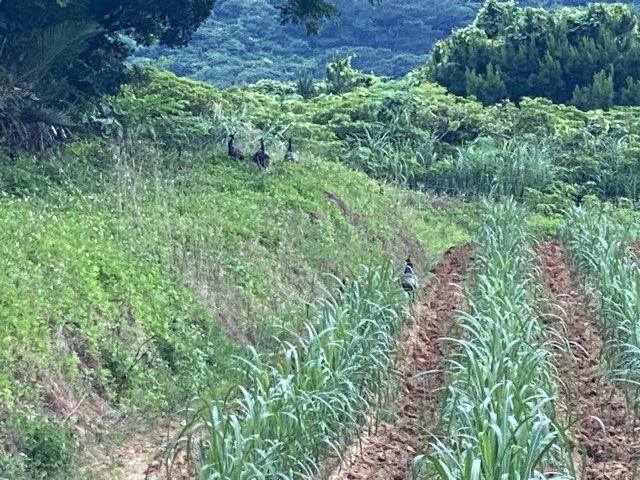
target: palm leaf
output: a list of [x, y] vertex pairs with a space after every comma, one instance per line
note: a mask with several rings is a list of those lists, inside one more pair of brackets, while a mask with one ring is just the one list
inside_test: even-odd
[[66, 21], [45, 28], [32, 30], [17, 42], [20, 45], [24, 46], [23, 51], [18, 54], [12, 69], [17, 74], [19, 81], [31, 83], [36, 81], [44, 76], [51, 66], [53, 62], [61, 56], [82, 50], [85, 46], [85, 41], [101, 32], [101, 27], [95, 22], [78, 22]]
[[67, 113], [57, 110], [37, 105], [29, 106], [23, 109], [21, 113], [21, 119], [27, 123], [41, 123], [63, 127], [72, 128], [77, 126], [77, 124], [73, 122]]

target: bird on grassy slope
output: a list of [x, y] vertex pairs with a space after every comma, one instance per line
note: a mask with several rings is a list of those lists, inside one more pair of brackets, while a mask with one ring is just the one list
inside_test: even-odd
[[285, 154], [284, 160], [292, 162], [297, 163], [299, 162], [298, 155], [293, 151], [292, 146], [292, 140], [290, 137], [288, 141], [288, 146], [287, 150]]
[[269, 154], [265, 150], [264, 141], [261, 137], [260, 142], [260, 148], [253, 156], [253, 160], [260, 168], [265, 169], [269, 166], [270, 162], [270, 158]]
[[230, 138], [228, 142], [228, 156], [235, 159], [242, 160], [244, 159], [244, 156], [241, 151], [233, 146], [234, 136], [235, 138], [235, 132], [234, 134], [230, 134]]
[[417, 277], [416, 276], [413, 269], [413, 264], [411, 261], [410, 257], [407, 257], [402, 277], [401, 278], [401, 285], [403, 289], [407, 292], [414, 292], [418, 287]]

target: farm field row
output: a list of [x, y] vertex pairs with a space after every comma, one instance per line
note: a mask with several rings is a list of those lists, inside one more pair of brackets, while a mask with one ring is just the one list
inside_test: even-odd
[[413, 315], [414, 319], [404, 330], [400, 344], [400, 357], [398, 361], [397, 400], [386, 409], [387, 417], [377, 425], [368, 425], [357, 442], [346, 455], [346, 466], [334, 465], [327, 474], [319, 476], [331, 480], [343, 480], [381, 478], [404, 478], [413, 458], [422, 447], [423, 431], [422, 426], [436, 423], [438, 416], [438, 402], [447, 381], [443, 373], [445, 358], [443, 347], [436, 339], [448, 336], [453, 326], [453, 311], [464, 307], [464, 298], [459, 295], [461, 286], [467, 279], [468, 267], [473, 259], [473, 250], [470, 244], [463, 244], [448, 250], [433, 271], [432, 280], [424, 289], [419, 302], [414, 306]]
[[601, 354], [605, 345], [593, 321], [594, 316], [588, 308], [582, 287], [571, 276], [569, 266], [566, 262], [567, 248], [559, 241], [549, 241], [540, 246], [538, 250], [544, 269], [546, 284], [554, 305], [553, 313], [550, 317], [550, 326], [564, 338], [565, 351], [558, 351], [554, 357], [562, 382], [562, 405], [558, 413], [565, 425], [573, 425], [568, 432], [572, 461], [579, 478], [594, 479], [618, 478], [623, 479], [633, 478], [633, 455], [639, 448], [633, 420], [629, 416], [623, 392], [615, 386], [601, 366]]
[[476, 251], [472, 282], [465, 290], [468, 307], [456, 315], [456, 336], [445, 340], [450, 346], [447, 369], [448, 386], [442, 401], [441, 426], [427, 446], [428, 455], [421, 458], [420, 478], [464, 479], [485, 478], [502, 478], [519, 479], [542, 478], [551, 475], [555, 478], [571, 478], [565, 460], [563, 431], [556, 418], [555, 405], [558, 381], [554, 367], [550, 361], [550, 345], [547, 339], [540, 308], [541, 294], [535, 253], [531, 246], [531, 235], [524, 211], [514, 201], [490, 207], [475, 238]]
[[[311, 478], [326, 480], [381, 479], [510, 479], [555, 478], [599, 480], [612, 479], [631, 480], [638, 475], [639, 428], [635, 424], [637, 401], [634, 355], [621, 347], [631, 348], [633, 336], [619, 337], [633, 330], [619, 310], [616, 317], [604, 307], [623, 303], [617, 298], [609, 299], [593, 271], [583, 265], [615, 265], [611, 258], [597, 260], [597, 246], [631, 268], [636, 260], [628, 248], [626, 237], [611, 221], [580, 209], [569, 213], [561, 240], [533, 241], [524, 210], [510, 202], [490, 208], [473, 243], [453, 247], [445, 253], [411, 311], [413, 317], [398, 335], [395, 357], [388, 351], [362, 357], [353, 374], [377, 356], [392, 361], [397, 375], [385, 373], [361, 392], [355, 413], [336, 415], [324, 432], [340, 440], [318, 439], [318, 449], [305, 459], [306, 444], [292, 434], [308, 420], [295, 418], [295, 412], [307, 411], [319, 401], [323, 405], [314, 422], [331, 417], [323, 408], [340, 403], [329, 394], [309, 399], [308, 407], [285, 414], [291, 421], [275, 443], [243, 429], [248, 420], [255, 422], [247, 396], [224, 416], [225, 407], [216, 404], [200, 412], [213, 416], [204, 422], [219, 444], [205, 443], [206, 462], [201, 461], [198, 479], [214, 479], [223, 466], [234, 466], [222, 478], [268, 478], [265, 466], [287, 478]], [[321, 377], [311, 373], [298, 376], [299, 367], [291, 367], [297, 351], [293, 346], [285, 354], [285, 371], [269, 375], [308, 383]], [[268, 424], [288, 411], [282, 403], [262, 420]], [[294, 397], [299, 398], [328, 384], [322, 380], [313, 390], [301, 384]], [[279, 463], [283, 452], [291, 447], [288, 475]], [[283, 388], [281, 380], [261, 389], [268, 396]], [[302, 351], [309, 365], [309, 344], [301, 339]], [[306, 472], [292, 473], [303, 462], [309, 462]], [[340, 458], [336, 453], [350, 442], [352, 446]], [[319, 460], [319, 472], [313, 473], [312, 463]], [[626, 308], [635, 306], [626, 292]], [[244, 455], [252, 456], [252, 474]], [[258, 440], [274, 450], [255, 447]], [[245, 437], [241, 450], [232, 444]], [[268, 458], [272, 463], [254, 467]], [[612, 244], [622, 246], [617, 254]]]
[[[572, 215], [588, 215], [594, 225], [607, 225], [606, 218], [578, 209], [569, 214], [563, 240], [546, 240], [530, 249], [522, 218], [511, 217], [508, 230], [499, 228], [507, 219], [485, 222], [485, 230], [475, 238], [476, 256], [467, 246], [458, 248], [466, 257], [475, 259], [463, 282], [459, 271], [446, 275], [450, 260], [445, 256], [431, 284], [429, 301], [418, 307], [415, 325], [404, 334], [400, 399], [392, 410], [397, 420], [365, 434], [349, 454], [347, 466], [328, 479], [403, 478], [526, 478], [633, 479], [638, 475], [639, 428], [634, 420], [637, 414], [636, 383], [630, 380], [635, 364], [633, 354], [622, 357], [614, 351], [605, 325], [612, 325], [594, 299], [606, 303], [606, 298], [571, 261], [577, 247], [575, 225], [589, 226], [585, 216], [572, 224]], [[619, 237], [623, 262], [637, 261], [626, 247], [625, 235], [610, 224], [614, 239]], [[524, 386], [496, 400], [510, 386], [520, 358]], [[521, 424], [513, 407], [518, 401], [540, 411], [524, 416]], [[512, 289], [512, 298], [502, 301], [489, 286], [502, 281], [501, 286]], [[484, 347], [497, 349], [485, 358], [489, 369], [478, 369]], [[536, 380], [542, 379], [548, 390], [533, 387], [530, 394], [522, 393]], [[593, 245], [604, 245], [602, 232], [592, 230]], [[517, 226], [523, 226], [519, 242], [507, 240]], [[517, 355], [518, 347], [536, 352], [531, 356]], [[478, 381], [477, 397], [469, 400], [468, 393]], [[521, 264], [520, 276], [506, 269]], [[497, 323], [491, 320], [500, 311], [507, 312]], [[509, 339], [505, 333], [510, 324], [516, 333]], [[417, 354], [409, 338], [419, 338]], [[578, 250], [586, 255], [595, 254], [585, 246]], [[405, 379], [421, 382], [419, 389]], [[631, 340], [627, 334], [624, 345], [629, 349]], [[437, 319], [437, 326], [429, 322], [430, 317]], [[463, 305], [465, 312], [453, 314]], [[528, 461], [517, 461], [519, 453]]]

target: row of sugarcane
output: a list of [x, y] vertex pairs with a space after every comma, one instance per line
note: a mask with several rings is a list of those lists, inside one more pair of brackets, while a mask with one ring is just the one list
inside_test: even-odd
[[476, 250], [473, 281], [465, 293], [468, 308], [456, 316], [457, 338], [447, 339], [450, 349], [447, 371], [448, 385], [441, 414], [441, 423], [445, 431], [431, 440], [430, 453], [416, 458], [413, 467], [414, 478], [458, 480], [523, 480], [548, 478], [565, 479], [573, 478], [565, 447], [566, 438], [555, 417], [556, 372], [549, 358], [549, 351], [539, 309], [541, 276], [530, 242], [524, 214], [513, 201], [491, 207], [475, 240]]
[[594, 320], [599, 334], [603, 340], [603, 357], [606, 361], [610, 375], [615, 382], [625, 393], [629, 409], [640, 416], [640, 273], [637, 256], [629, 247], [638, 237], [637, 225], [633, 222], [619, 221], [614, 218], [615, 214], [594, 208], [575, 208], [566, 214], [565, 227], [562, 234], [568, 246], [569, 258], [575, 272], [585, 280], [587, 299], [595, 308]]
[[[403, 323], [402, 309], [406, 300], [388, 269], [370, 270], [364, 277], [354, 281], [334, 300], [320, 301], [310, 314], [304, 333], [284, 345], [277, 361], [256, 354], [245, 361], [246, 379], [228, 399], [201, 403], [182, 437], [198, 464], [199, 480], [221, 479], [314, 478], [319, 460], [329, 452], [342, 453], [367, 415], [382, 403], [391, 365], [394, 340]], [[431, 454], [415, 460], [414, 473], [417, 477], [463, 480], [523, 480], [543, 478], [571, 479], [571, 464], [565, 452], [566, 438], [555, 417], [556, 373], [549, 359], [547, 339], [540, 320], [541, 278], [531, 247], [524, 214], [513, 201], [491, 207], [476, 238], [475, 277], [466, 294], [468, 309], [456, 315], [461, 334], [450, 340], [447, 395], [441, 412], [445, 433], [432, 440]]]
[[400, 288], [389, 267], [368, 270], [363, 276], [350, 282], [337, 297], [320, 301], [311, 309], [303, 334], [289, 333], [295, 340], [283, 344], [281, 352], [273, 358], [266, 358], [253, 350], [252, 356], [244, 360], [245, 379], [226, 400], [202, 401], [192, 414], [194, 419], [183, 432], [182, 441], [197, 463], [199, 480], [221, 479], [236, 480], [313, 478], [320, 458], [329, 453], [344, 451], [351, 441], [367, 413], [386, 400], [383, 387], [387, 382], [391, 367], [394, 338], [402, 327], [408, 297]]

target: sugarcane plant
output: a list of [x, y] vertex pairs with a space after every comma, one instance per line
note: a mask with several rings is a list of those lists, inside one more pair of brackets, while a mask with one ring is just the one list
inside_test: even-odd
[[631, 242], [637, 238], [638, 232], [635, 222], [625, 224], [617, 220], [612, 214], [593, 207], [576, 207], [566, 212], [564, 228], [562, 234], [568, 246], [569, 258], [574, 272], [584, 279], [587, 301], [596, 306], [593, 318], [599, 334], [603, 340], [602, 355], [606, 362], [608, 372], [615, 384], [624, 391], [629, 409], [638, 416], [640, 412], [640, 274], [637, 255], [630, 248]]
[[429, 453], [416, 458], [413, 467], [414, 478], [457, 480], [532, 479], [552, 478], [569, 479], [571, 467], [565, 449], [566, 437], [555, 416], [556, 372], [549, 360], [549, 353], [537, 306], [541, 293], [538, 286], [540, 273], [536, 267], [535, 255], [530, 246], [525, 213], [512, 201], [490, 206], [475, 240], [476, 250], [472, 285], [465, 291], [468, 309], [457, 313], [456, 322], [460, 332], [459, 338], [445, 338], [451, 345], [446, 375], [449, 380], [441, 415], [442, 432], [432, 436]]
[[209, 400], [201, 397], [192, 411], [192, 420], [185, 429], [177, 446], [185, 447], [198, 464], [198, 480], [223, 479], [290, 479], [312, 478], [316, 472], [318, 459], [329, 453], [341, 454], [349, 443], [368, 412], [383, 401], [384, 389], [380, 388], [390, 374], [395, 337], [404, 322], [407, 298], [389, 267], [367, 269], [363, 276], [350, 282], [339, 295], [318, 302], [311, 308], [303, 333], [289, 332], [296, 340], [282, 345], [282, 350], [273, 357], [262, 355], [252, 348], [244, 362], [244, 381], [225, 399]]

